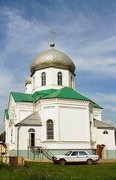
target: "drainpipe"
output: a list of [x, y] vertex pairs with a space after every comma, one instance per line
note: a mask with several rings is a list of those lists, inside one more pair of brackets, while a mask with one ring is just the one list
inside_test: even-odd
[[16, 125], [18, 126], [17, 131], [17, 157], [19, 157], [19, 133], [20, 127], [21, 127], [19, 123]]

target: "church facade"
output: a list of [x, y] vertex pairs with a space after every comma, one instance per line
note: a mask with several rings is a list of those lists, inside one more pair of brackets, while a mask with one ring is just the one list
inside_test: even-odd
[[52, 154], [61, 154], [66, 152], [69, 150], [85, 149], [92, 153], [96, 153], [100, 151], [102, 158], [116, 158], [115, 133], [115, 128], [108, 124], [102, 122], [101, 115], [103, 108], [97, 104], [92, 100], [82, 95], [75, 90], [75, 66], [72, 60], [68, 56], [54, 48], [55, 44], [51, 42], [50, 49], [38, 55], [32, 62], [30, 67], [31, 73], [30, 77], [26, 80], [25, 85], [25, 93], [11, 92], [9, 100], [8, 107], [5, 111], [5, 120], [6, 142], [9, 148], [9, 154], [13, 156], [22, 156], [26, 159], [42, 159], [47, 157], [49, 160]]

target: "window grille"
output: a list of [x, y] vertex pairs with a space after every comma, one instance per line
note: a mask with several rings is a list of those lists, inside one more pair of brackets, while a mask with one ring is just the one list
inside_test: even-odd
[[42, 72], [41, 77], [41, 85], [44, 86], [46, 85], [46, 73], [44, 72]]
[[52, 120], [48, 120], [47, 123], [47, 139], [54, 139], [54, 128], [53, 121]]
[[57, 75], [58, 81], [58, 85], [62, 85], [62, 73], [60, 72], [59, 71]]
[[73, 88], [73, 79], [71, 75], [71, 88]]

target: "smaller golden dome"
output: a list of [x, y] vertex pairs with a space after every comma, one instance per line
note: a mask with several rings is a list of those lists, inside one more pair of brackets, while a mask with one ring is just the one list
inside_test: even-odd
[[32, 82], [32, 78], [30, 76], [27, 80], [26, 78], [25, 85], [33, 83]]

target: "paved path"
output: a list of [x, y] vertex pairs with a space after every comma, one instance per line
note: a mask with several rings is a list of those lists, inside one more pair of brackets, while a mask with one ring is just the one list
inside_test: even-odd
[[116, 159], [112, 158], [113, 159], [101, 159], [97, 162], [100, 163], [111, 163], [109, 162], [113, 163], [111, 162], [116, 162]]

